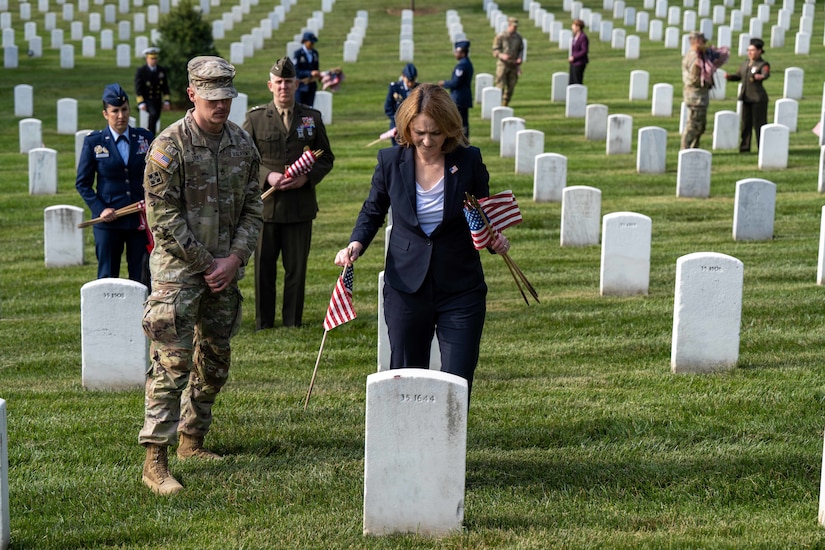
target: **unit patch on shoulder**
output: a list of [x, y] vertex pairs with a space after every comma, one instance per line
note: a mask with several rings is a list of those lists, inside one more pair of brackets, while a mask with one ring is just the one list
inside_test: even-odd
[[154, 163], [165, 169], [169, 167], [170, 163], [172, 162], [172, 158], [164, 151], [161, 149], [156, 148], [152, 150], [150, 158]]

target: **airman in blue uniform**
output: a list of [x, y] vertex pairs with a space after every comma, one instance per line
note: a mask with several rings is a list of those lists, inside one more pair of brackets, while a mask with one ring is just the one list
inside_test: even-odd
[[295, 70], [299, 84], [295, 99], [297, 103], [313, 107], [315, 95], [317, 88], [317, 83], [321, 78], [319, 67], [319, 55], [313, 46], [319, 39], [311, 32], [305, 32], [302, 37], [302, 48], [295, 51], [293, 55]]
[[453, 70], [450, 80], [446, 81], [439, 81], [439, 85], [451, 90], [451, 96], [461, 114], [465, 136], [469, 139], [469, 122], [468, 117], [469, 109], [473, 106], [472, 89], [473, 66], [469, 58], [469, 53], [470, 41], [460, 41], [455, 43], [454, 55], [458, 62]]
[[[395, 114], [398, 108], [407, 96], [411, 90], [417, 86], [417, 70], [414, 64], [408, 62], [404, 68], [400, 79], [389, 84], [388, 90], [385, 102], [384, 110], [390, 121], [389, 129], [396, 128], [395, 118]], [[392, 142], [393, 146], [397, 144], [393, 137]]]
[[119, 84], [111, 84], [105, 87], [102, 98], [103, 104], [103, 116], [108, 122], [106, 129], [89, 132], [84, 141], [77, 169], [76, 188], [90, 209], [93, 217], [102, 217], [104, 221], [94, 225], [95, 250], [98, 262], [97, 278], [119, 277], [121, 258], [125, 246], [129, 279], [149, 285], [147, 245], [149, 241], [140, 213], [117, 217], [114, 211], [143, 200], [143, 176], [146, 158], [153, 135], [147, 129], [129, 127], [130, 108], [128, 96]]

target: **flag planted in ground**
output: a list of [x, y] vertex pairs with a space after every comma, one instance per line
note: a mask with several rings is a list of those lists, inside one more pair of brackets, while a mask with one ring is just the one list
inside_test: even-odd
[[326, 332], [338, 326], [356, 318], [357, 315], [354, 309], [352, 301], [353, 277], [353, 268], [351, 265], [346, 268], [339, 278], [333, 291], [327, 313], [323, 325]]

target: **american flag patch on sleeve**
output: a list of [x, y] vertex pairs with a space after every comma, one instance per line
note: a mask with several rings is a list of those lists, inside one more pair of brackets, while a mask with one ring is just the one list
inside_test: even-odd
[[172, 160], [165, 152], [159, 149], [154, 149], [151, 154], [150, 158], [164, 169], [168, 167]]

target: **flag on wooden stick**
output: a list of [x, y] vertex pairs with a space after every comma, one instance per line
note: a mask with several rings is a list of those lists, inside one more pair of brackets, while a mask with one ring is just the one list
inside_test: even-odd
[[353, 268], [351, 265], [346, 267], [344, 271], [339, 278], [337, 283], [333, 291], [327, 313], [323, 325], [326, 332], [340, 325], [352, 320], [357, 316], [352, 303], [353, 275]]
[[356, 318], [356, 313], [353, 306], [352, 300], [353, 278], [353, 267], [350, 265], [345, 268], [343, 272], [339, 277], [332, 294], [325, 319], [323, 323], [324, 328], [324, 332], [307, 394], [305, 400], [304, 411], [306, 411], [314, 385], [327, 334], [332, 329]]

